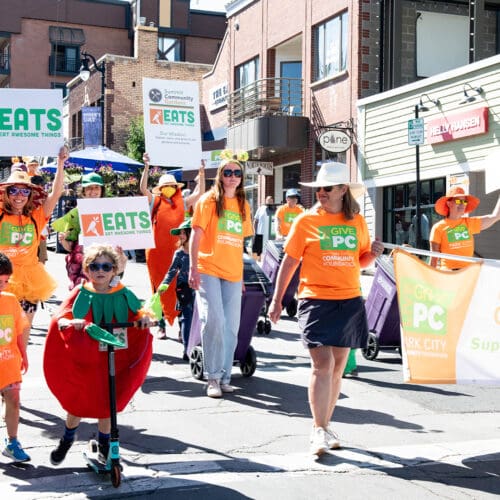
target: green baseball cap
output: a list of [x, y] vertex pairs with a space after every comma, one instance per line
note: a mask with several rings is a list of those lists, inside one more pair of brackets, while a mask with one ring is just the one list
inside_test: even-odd
[[191, 229], [191, 219], [186, 219], [176, 228], [170, 230], [170, 233], [173, 235], [179, 235], [181, 230]]

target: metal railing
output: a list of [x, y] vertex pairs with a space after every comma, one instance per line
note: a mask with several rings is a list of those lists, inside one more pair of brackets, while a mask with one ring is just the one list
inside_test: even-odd
[[228, 117], [230, 126], [243, 121], [254, 118], [267, 115], [279, 115], [302, 116], [303, 102], [303, 80], [299, 78], [267, 78], [258, 80], [238, 89], [230, 94], [228, 98]]
[[60, 55], [53, 54], [49, 56], [49, 74], [66, 73], [74, 74], [78, 73], [80, 66], [80, 59], [72, 57], [67, 57]]

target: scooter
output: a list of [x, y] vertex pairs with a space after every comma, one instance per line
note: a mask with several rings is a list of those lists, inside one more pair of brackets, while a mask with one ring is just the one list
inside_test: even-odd
[[115, 347], [125, 347], [125, 343], [121, 340], [113, 335], [113, 329], [118, 328], [124, 328], [138, 326], [138, 322], [126, 322], [122, 323], [117, 323], [103, 324], [101, 328], [95, 324], [91, 324], [85, 327], [86, 333], [94, 339], [106, 345], [108, 361], [108, 376], [111, 426], [109, 451], [105, 464], [97, 460], [98, 444], [96, 440], [89, 441], [89, 450], [83, 454], [89, 468], [98, 474], [110, 474], [111, 482], [114, 488], [120, 487], [122, 467], [120, 463], [119, 436], [119, 432], [117, 422], [116, 397], [115, 370]]

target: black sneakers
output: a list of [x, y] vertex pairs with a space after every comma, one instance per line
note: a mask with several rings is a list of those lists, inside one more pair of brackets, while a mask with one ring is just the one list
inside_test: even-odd
[[58, 446], [50, 454], [50, 461], [52, 465], [59, 465], [65, 458], [68, 451], [71, 447], [74, 441], [68, 441], [64, 439], [60, 439]]
[[107, 460], [109, 452], [109, 443], [107, 444], [103, 444], [99, 443], [98, 448], [98, 455], [97, 459], [100, 463], [105, 464], [107, 463]]

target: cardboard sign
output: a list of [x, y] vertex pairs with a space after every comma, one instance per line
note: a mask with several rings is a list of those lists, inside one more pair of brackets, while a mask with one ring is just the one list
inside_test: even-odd
[[62, 103], [62, 93], [60, 89], [9, 89], [1, 88], [0, 93], [0, 156], [56, 156], [64, 141]]
[[155, 246], [147, 197], [124, 197], [119, 198], [79, 199], [77, 203], [81, 226], [80, 242], [84, 247], [94, 243], [106, 243], [116, 246], [121, 246], [124, 250], [133, 249], [154, 248]]
[[152, 165], [165, 166], [174, 166], [186, 169], [198, 169], [202, 159], [199, 101], [199, 90], [197, 82], [174, 80], [166, 80], [143, 78], [143, 87], [144, 130], [146, 150], [149, 154]]

